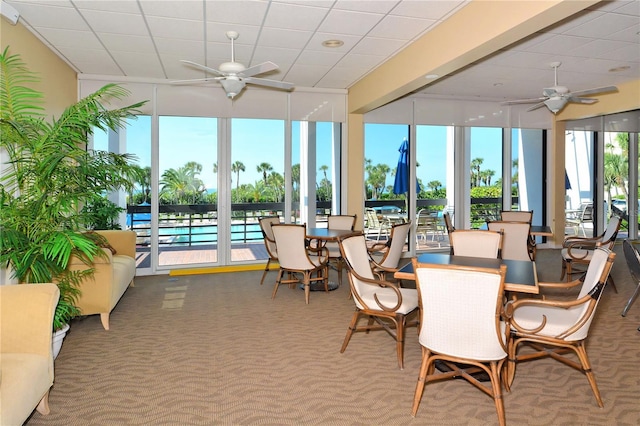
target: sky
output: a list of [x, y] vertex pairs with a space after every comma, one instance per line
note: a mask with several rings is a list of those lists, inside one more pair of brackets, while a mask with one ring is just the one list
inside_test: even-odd
[[[213, 118], [160, 116], [159, 121], [160, 173], [169, 168], [176, 169], [193, 160], [202, 165], [201, 178], [209, 190], [217, 187], [217, 177], [213, 172], [213, 164], [217, 162], [217, 120]], [[233, 119], [231, 123], [231, 162], [240, 161], [245, 165], [245, 171], [240, 173], [240, 184], [253, 183], [263, 178], [256, 168], [262, 162], [270, 163], [274, 170], [284, 175], [284, 120]], [[417, 126], [417, 176], [426, 185], [429, 181], [438, 180], [444, 185], [446, 181], [446, 126]], [[398, 147], [408, 135], [408, 125], [378, 124], [365, 124], [365, 158], [371, 160], [372, 164], [386, 164], [393, 170], [396, 166], [399, 156]], [[493, 182], [501, 177], [501, 128], [471, 128], [471, 158], [483, 158], [482, 170], [490, 169], [495, 171]], [[135, 154], [143, 167], [151, 164], [151, 116], [141, 116], [136, 120], [132, 120], [127, 128], [127, 152]], [[317, 135], [316, 164], [318, 168], [324, 165], [329, 166], [328, 176], [331, 172], [331, 123], [317, 123]], [[292, 146], [293, 164], [299, 163], [300, 148], [299, 122], [294, 122], [292, 132]], [[94, 135], [94, 148], [107, 150], [106, 134], [99, 132]], [[387, 185], [393, 185], [393, 177], [390, 172], [387, 177]], [[323, 173], [317, 170], [317, 182], [323, 178]], [[235, 173], [231, 178], [233, 188], [236, 184]]]

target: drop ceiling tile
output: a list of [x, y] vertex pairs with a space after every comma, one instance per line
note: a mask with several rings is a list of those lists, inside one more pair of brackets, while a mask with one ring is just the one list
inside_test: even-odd
[[633, 62], [638, 63], [640, 62], [640, 50], [637, 45], [631, 44], [630, 43], [618, 49], [605, 52], [599, 56], [600, 58], [618, 61], [622, 63], [629, 63]]
[[[221, 59], [221, 62], [226, 62], [231, 61], [231, 48], [230, 43], [225, 44], [223, 43], [207, 43], [207, 55], [209, 60], [216, 58]], [[253, 52], [253, 46], [247, 45], [235, 45], [235, 60], [246, 65], [251, 60], [251, 56]]]
[[151, 37], [147, 36], [132, 36], [120, 34], [98, 33], [97, 35], [109, 51], [121, 51], [145, 53], [152, 52], [154, 51], [154, 46]]
[[214, 22], [260, 26], [263, 22], [268, 9], [269, 3], [261, 0], [238, 0], [230, 1], [206, 0], [206, 18], [208, 22]]
[[[324, 8], [302, 6], [290, 4], [275, 3], [271, 3], [264, 24], [265, 27], [285, 29], [313, 31], [317, 29], [320, 24], [327, 14], [328, 9]], [[295, 15], [295, 19], [291, 18]]]
[[134, 14], [107, 12], [92, 10], [85, 10], [81, 12], [91, 27], [95, 32], [99, 32], [134, 35], [148, 35], [148, 30], [143, 18], [140, 14]]
[[566, 35], [570, 35], [593, 38], [602, 38], [607, 39], [612, 32], [612, 29], [619, 30], [631, 27], [638, 26], [638, 17], [637, 17], [611, 13], [600, 15], [589, 21], [581, 25], [579, 25], [565, 32]]
[[200, 1], [152, 1], [146, 0], [139, 3], [146, 17], [152, 16], [191, 20], [203, 20], [204, 2]]
[[132, 77], [143, 77], [145, 76], [153, 78], [166, 78], [166, 77], [158, 57], [154, 54], [143, 54], [135, 52], [112, 52], [112, 54], [118, 64], [123, 70], [126, 75]]
[[358, 35], [362, 36], [367, 34], [383, 19], [384, 15], [368, 13], [339, 10], [333, 10], [330, 11], [326, 18], [319, 27], [318, 31], [329, 33], [340, 33], [352, 35]]
[[330, 67], [311, 66], [301, 65], [293, 65], [289, 70], [285, 76], [285, 81], [295, 81], [297, 86], [308, 87], [316, 87], [317, 82], [330, 70]]
[[373, 1], [351, 0], [339, 0], [335, 2], [334, 9], [347, 10], [363, 12], [378, 13], [387, 14], [398, 4], [398, 0], [381, 0]]
[[176, 39], [172, 38], [154, 37], [155, 44], [158, 50], [161, 54], [178, 55], [182, 55], [184, 59], [189, 58], [194, 58], [194, 61], [204, 59], [204, 41], [197, 41]]
[[263, 47], [265, 46], [257, 48], [254, 54], [253, 60], [259, 63], [267, 61], [271, 61], [282, 67], [282, 63], [287, 63], [292, 64], [298, 56], [300, 52], [298, 49], [288, 49], [272, 47]]
[[66, 7], [19, 3], [13, 5], [20, 14], [20, 19], [23, 20], [33, 27], [38, 27], [75, 30], [87, 30], [88, 26], [75, 9]]
[[[68, 49], [62, 48], [60, 50], [66, 58], [74, 63], [78, 62], [87, 63], [94, 63], [98, 66], [103, 66], [112, 69], [112, 65], [118, 66], [117, 65], [107, 51], [103, 49], [77, 49], [79, 48]], [[116, 75], [123, 75], [120, 69]]]
[[[353, 47], [363, 38], [360, 36], [341, 34], [324, 33], [316, 32], [309, 41], [304, 50], [326, 51], [345, 53], [350, 52]], [[327, 40], [333, 40], [335, 39], [340, 40], [344, 43], [342, 46], [329, 48], [322, 45], [323, 42]]]
[[272, 3], [280, 3], [286, 6], [289, 5], [297, 5], [310, 6], [324, 8], [328, 9], [332, 7], [334, 0], [273, 0]]
[[314, 51], [303, 51], [298, 58], [295, 65], [323, 66], [327, 66], [332, 67], [341, 59], [343, 55], [339, 53], [324, 52]]
[[352, 55], [345, 56], [338, 64], [339, 67], [343, 69], [353, 68], [360, 69], [365, 68], [372, 69], [380, 65], [387, 57], [383, 56], [363, 55], [357, 54], [350, 54]]
[[446, 16], [450, 15], [452, 11], [461, 8], [465, 3], [464, 1], [452, 0], [448, 0], [428, 1], [425, 0], [421, 1], [402, 1], [389, 13], [392, 15], [414, 18], [420, 18], [432, 20], [439, 20]]
[[612, 32], [607, 38], [611, 40], [623, 41], [631, 43], [635, 43], [636, 45], [640, 44], [640, 18], [637, 25], [616, 32]]
[[40, 28], [39, 33], [51, 44], [59, 48], [71, 48], [94, 49], [103, 49], [103, 47], [98, 39], [93, 32], [85, 30], [84, 31], [80, 31], [65, 29]]
[[106, 61], [96, 61], [89, 59], [86, 60], [82, 59], [75, 59], [72, 61], [81, 74], [88, 74], [118, 76], [124, 76], [123, 72], [117, 66], [112, 60]]
[[362, 39], [354, 48], [351, 53], [354, 53], [368, 55], [380, 55], [389, 56], [394, 54], [406, 44], [404, 41], [398, 40], [386, 39], [368, 36]]
[[90, 10], [110, 12], [128, 13], [139, 14], [140, 10], [137, 2], [125, 0], [73, 0], [73, 4], [79, 9], [84, 10]]
[[177, 19], [173, 19], [161, 17], [155, 17], [151, 16], [147, 18], [149, 29], [154, 37], [175, 38], [190, 40], [195, 40], [199, 41], [204, 39], [204, 25], [203, 21], [197, 21]]
[[[633, 45], [630, 43], [606, 40], [599, 39], [601, 40], [594, 40], [581, 46], [574, 48], [571, 53], [573, 56], [590, 57], [610, 58], [612, 52], [619, 49], [623, 49], [628, 46], [633, 47], [637, 50], [637, 45]], [[637, 54], [634, 56], [637, 58]]]
[[310, 31], [302, 31], [271, 28], [263, 28], [258, 43], [259, 46], [277, 47], [292, 49], [301, 49], [305, 47], [310, 38], [314, 34]]
[[601, 12], [583, 10], [564, 20], [552, 25], [543, 31], [548, 32], [555, 34], [564, 34], [565, 32], [573, 30], [576, 27], [589, 22], [599, 16], [603, 15], [605, 13]]
[[579, 37], [563, 35], [556, 35], [547, 40], [534, 46], [529, 49], [531, 52], [564, 55], [571, 55], [572, 50], [581, 46], [591, 41], [591, 39], [587, 39], [583, 37]]
[[368, 35], [373, 37], [386, 38], [400, 40], [411, 40], [423, 33], [431, 26], [435, 24], [436, 20], [431, 20], [393, 16], [386, 16]]

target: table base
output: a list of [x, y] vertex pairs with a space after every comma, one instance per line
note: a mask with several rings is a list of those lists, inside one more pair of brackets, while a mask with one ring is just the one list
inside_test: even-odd
[[[320, 291], [324, 292], [325, 288], [324, 283], [320, 282], [315, 282], [310, 284], [310, 291]], [[339, 286], [337, 283], [329, 281], [327, 284], [328, 290], [331, 291], [336, 290]], [[304, 286], [303, 284], [299, 284], [299, 288], [303, 290], [304, 290]]]

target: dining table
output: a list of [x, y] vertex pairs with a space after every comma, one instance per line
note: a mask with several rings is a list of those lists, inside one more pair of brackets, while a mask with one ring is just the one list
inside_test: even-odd
[[553, 231], [551, 227], [549, 226], [531, 225], [529, 234], [532, 236], [548, 237], [552, 237], [553, 235]]
[[[327, 242], [333, 242], [338, 243], [341, 238], [345, 238], [350, 236], [361, 235], [363, 231], [351, 230], [343, 230], [315, 227], [306, 228], [306, 238], [309, 240], [316, 240], [316, 247], [321, 246], [325, 246]], [[324, 283], [318, 282], [310, 284], [310, 291], [325, 291]], [[329, 291], [336, 290], [339, 286], [337, 282], [328, 281], [327, 286]]]
[[[536, 267], [534, 261], [530, 261], [460, 256], [442, 253], [424, 253], [417, 256], [417, 261], [421, 263], [447, 265], [456, 265], [472, 267], [491, 268], [497, 269], [503, 264], [507, 266], [505, 281], [505, 291], [510, 292], [516, 292], [532, 294], [539, 294], [539, 288]], [[415, 281], [416, 277], [414, 272], [412, 263], [408, 263], [393, 274], [395, 279]]]

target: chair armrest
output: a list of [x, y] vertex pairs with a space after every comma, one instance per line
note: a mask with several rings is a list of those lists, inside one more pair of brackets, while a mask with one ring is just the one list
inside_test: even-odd
[[385, 243], [376, 243], [371, 246], [366, 250], [370, 253], [368, 254], [383, 252], [387, 247], [388, 249], [389, 245], [386, 241]]
[[579, 279], [568, 282], [538, 282], [539, 287], [546, 289], [567, 289], [575, 287], [584, 283]]
[[[359, 275], [351, 268], [349, 268], [349, 273], [351, 274], [360, 281], [360, 283], [381, 288], [391, 288], [397, 296], [397, 303], [392, 307], [388, 307], [382, 304], [379, 300], [377, 294], [374, 294], [374, 299], [379, 308], [386, 312], [394, 312], [398, 310], [402, 304], [402, 295], [400, 288], [398, 284], [392, 282], [384, 281], [373, 279], [366, 278]], [[357, 292], [353, 292], [354, 296], [363, 306], [367, 306], [367, 303], [361, 299], [359, 294]]]
[[307, 247], [307, 257], [310, 255], [317, 256], [321, 258], [321, 263], [325, 263], [328, 261], [329, 255], [329, 250], [324, 246], [320, 246], [316, 247], [309, 245]]
[[600, 241], [600, 237], [567, 237], [563, 242], [563, 248], [567, 248], [571, 247], [578, 248], [582, 248], [579, 246], [584, 246], [588, 248], [594, 248], [599, 241]]

